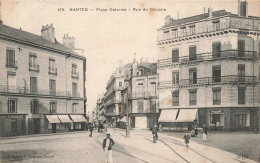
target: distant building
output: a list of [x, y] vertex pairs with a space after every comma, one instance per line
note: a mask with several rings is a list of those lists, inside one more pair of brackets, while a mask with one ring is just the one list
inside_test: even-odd
[[[85, 74], [86, 68], [86, 58], [67, 47], [65, 41], [63, 45], [58, 42], [55, 37], [55, 29], [53, 25], [42, 26], [41, 32], [41, 36], [7, 26], [1, 23], [0, 26], [0, 103], [0, 136], [12, 136], [30, 134], [64, 132], [78, 130], [84, 130], [86, 120], [85, 116], [86, 110], [86, 105], [85, 84], [86, 78]], [[74, 40], [71, 40], [74, 48]]]
[[209, 8], [207, 13], [202, 14], [181, 19], [174, 19], [167, 17], [165, 25], [158, 30], [158, 40], [157, 44], [159, 49], [158, 71], [159, 75], [159, 107], [161, 111], [159, 122], [163, 127], [164, 130], [184, 130], [191, 129], [192, 125], [201, 127], [204, 123], [208, 126], [210, 130], [246, 130], [254, 131], [259, 130], [259, 68], [259, 29], [260, 17], [248, 16], [248, 11], [247, 2], [239, 2], [238, 14], [234, 14], [224, 11], [226, 10], [213, 11]]

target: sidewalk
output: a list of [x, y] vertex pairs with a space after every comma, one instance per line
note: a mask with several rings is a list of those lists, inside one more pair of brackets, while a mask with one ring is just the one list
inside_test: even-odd
[[[247, 162], [252, 163], [256, 161], [248, 159], [240, 159], [234, 154], [212, 147], [205, 145], [192, 141], [190, 141], [189, 148], [186, 148], [183, 139], [178, 138], [161, 133], [159, 133], [159, 140], [156, 144], [152, 143], [152, 134], [148, 131], [137, 131], [131, 130], [130, 138], [126, 138], [124, 130], [116, 129], [117, 130], [111, 131], [111, 135], [114, 140], [119, 143], [123, 145], [130, 153], [147, 161], [148, 162], [192, 162], [213, 162], [220, 163], [227, 162], [231, 163], [236, 162]], [[179, 156], [174, 153], [174, 151], [181, 155]], [[182, 156], [185, 160], [183, 160], [180, 156]], [[166, 143], [167, 145], [163, 144]]]

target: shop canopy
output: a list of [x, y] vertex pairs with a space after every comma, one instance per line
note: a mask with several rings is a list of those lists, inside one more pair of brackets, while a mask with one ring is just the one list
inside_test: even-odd
[[70, 115], [71, 119], [72, 117], [73, 122], [86, 122], [87, 121], [85, 117], [82, 115]]
[[58, 115], [58, 117], [62, 123], [71, 123], [72, 122], [68, 115]]
[[47, 120], [48, 118], [49, 123], [61, 123], [57, 115], [46, 115]]
[[198, 109], [180, 109], [179, 115], [178, 116], [176, 122], [193, 122], [196, 118], [197, 113]]
[[168, 110], [164, 109], [166, 110], [162, 110], [160, 116], [158, 120], [158, 122], [175, 122], [177, 113], [178, 113], [178, 109], [166, 109]]

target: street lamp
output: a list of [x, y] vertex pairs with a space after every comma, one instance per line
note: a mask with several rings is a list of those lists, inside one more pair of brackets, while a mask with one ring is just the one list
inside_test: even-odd
[[124, 91], [126, 95], [126, 99], [125, 97], [124, 100], [126, 103], [126, 137], [129, 138], [130, 137], [129, 122], [129, 110], [128, 106], [129, 108], [128, 103], [128, 97], [127, 99], [128, 94], [129, 80], [125, 79], [125, 87]]

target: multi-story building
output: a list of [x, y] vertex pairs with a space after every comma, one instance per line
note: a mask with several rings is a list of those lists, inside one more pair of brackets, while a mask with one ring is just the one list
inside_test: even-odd
[[125, 88], [125, 79], [130, 70], [129, 64], [125, 65], [125, 66], [117, 68], [111, 76], [108, 82], [107, 81], [106, 91], [104, 95], [105, 109], [106, 110], [105, 113], [107, 120], [109, 123], [115, 125], [115, 124], [119, 117], [122, 112], [123, 112], [121, 102], [122, 104], [122, 92]]
[[104, 98], [104, 94], [102, 94], [104, 93], [100, 94], [98, 99], [97, 102], [96, 108], [97, 110], [99, 123], [100, 122], [104, 123], [102, 122], [106, 121], [105, 114], [105, 107], [104, 103], [105, 105]]
[[[75, 38], [64, 37], [64, 45], [60, 44], [55, 37], [55, 29], [52, 25], [42, 26], [41, 32], [41, 36], [36, 35], [25, 31], [7, 26], [1, 23], [0, 26], [0, 104], [0, 136], [12, 136], [28, 134], [51, 133], [78, 130], [83, 130], [86, 122], [85, 114], [86, 110], [86, 105], [85, 84], [86, 78], [85, 74], [86, 68], [86, 58], [73, 51], [73, 49], [67, 47], [74, 47]], [[65, 43], [70, 41], [70, 46]]]
[[260, 17], [248, 16], [248, 11], [247, 2], [239, 2], [238, 14], [233, 14], [224, 10], [214, 11], [213, 13], [210, 7], [207, 13], [175, 20], [168, 16], [165, 19], [165, 25], [158, 30], [158, 43], [160, 61], [158, 59], [159, 85], [159, 107], [161, 111], [159, 121], [166, 130], [182, 128], [188, 129], [193, 125], [198, 125], [200, 128], [204, 123], [212, 130], [216, 128], [226, 130], [259, 130], [259, 64], [259, 29]]
[[158, 79], [157, 68], [156, 63], [143, 62], [137, 63], [137, 61], [133, 61], [135, 62], [132, 65], [132, 73], [131, 80], [129, 83], [131, 91], [130, 93], [129, 91], [130, 106], [131, 110], [129, 116], [131, 117], [130, 120], [131, 128], [139, 128], [143, 129], [152, 128], [154, 125], [158, 123], [159, 112], [158, 105]]

